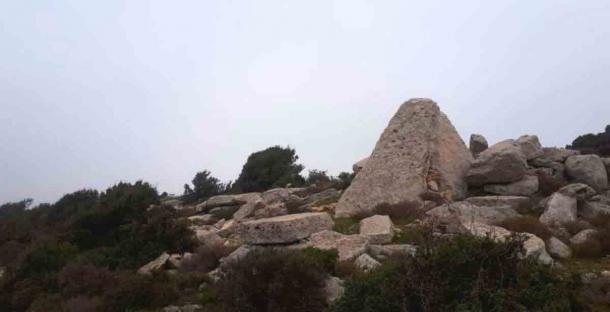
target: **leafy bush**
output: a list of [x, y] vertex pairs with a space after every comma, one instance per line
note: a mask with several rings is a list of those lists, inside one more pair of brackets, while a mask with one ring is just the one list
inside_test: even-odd
[[57, 242], [52, 241], [50, 242], [45, 242], [35, 246], [33, 248], [28, 254], [21, 265], [18, 275], [25, 278], [43, 278], [50, 274], [56, 273], [77, 253], [77, 249], [69, 243]]
[[229, 255], [235, 248], [228, 247], [221, 243], [211, 242], [205, 242], [195, 250], [191, 257], [184, 259], [179, 270], [185, 272], [202, 272], [206, 273], [218, 267], [220, 259]]
[[243, 167], [242, 171], [234, 185], [237, 190], [243, 192], [258, 192], [267, 190], [276, 187], [283, 187], [290, 184], [297, 187], [305, 183], [304, 179], [299, 173], [303, 170], [303, 166], [295, 163], [298, 159], [295, 150], [288, 147], [284, 148], [279, 146], [276, 146], [254, 153], [248, 157], [246, 164]]
[[506, 220], [499, 224], [499, 226], [507, 229], [514, 232], [523, 233], [530, 233], [535, 235], [539, 237], [544, 240], [551, 238], [552, 234], [548, 227], [540, 222], [539, 219], [532, 216], [522, 216], [513, 218]]
[[575, 289], [571, 280], [565, 280], [557, 276], [550, 268], [519, 257], [522, 252], [522, 238], [513, 237], [503, 242], [496, 242], [487, 238], [478, 238], [466, 235], [460, 235], [449, 240], [430, 237], [420, 246], [415, 256], [404, 256], [390, 260], [379, 269], [368, 274], [358, 276], [348, 284], [344, 295], [331, 310], [337, 312], [379, 311], [381, 312], [406, 311], [583, 311], [582, 307], [575, 299]]
[[219, 281], [217, 294], [220, 301], [226, 311], [253, 312], [304, 311], [322, 311], [326, 308], [324, 289], [326, 274], [331, 259], [319, 252], [311, 251], [302, 252], [295, 250], [265, 250], [258, 252], [252, 252], [226, 269], [226, 275]]
[[138, 310], [158, 308], [169, 305], [179, 297], [177, 291], [169, 281], [169, 277], [164, 274], [160, 274], [151, 276], [125, 273], [119, 277], [117, 284], [112, 288], [107, 290], [103, 297], [103, 310], [110, 312], [136, 311]]
[[574, 140], [572, 144], [567, 146], [567, 148], [579, 150], [584, 154], [597, 154], [601, 156], [610, 156], [610, 125], [605, 127], [605, 132], [594, 134], [591, 133], [579, 136]]

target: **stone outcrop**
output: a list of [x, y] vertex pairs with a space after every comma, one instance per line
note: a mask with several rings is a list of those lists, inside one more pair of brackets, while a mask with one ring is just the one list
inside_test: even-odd
[[516, 182], [522, 180], [527, 171], [527, 159], [519, 146], [512, 140], [508, 140], [495, 144], [480, 154], [478, 158], [475, 160], [467, 174], [466, 179], [470, 185], [477, 186], [482, 186], [486, 184], [500, 184]]
[[534, 135], [524, 135], [517, 139], [515, 142], [521, 149], [527, 160], [531, 160], [544, 155], [544, 153], [538, 137]]
[[264, 219], [243, 222], [239, 226], [237, 231], [241, 239], [248, 244], [280, 244], [293, 243], [306, 238], [315, 233], [326, 230], [332, 229], [334, 225], [332, 218], [326, 213], [302, 213], [300, 214], [294, 214]]
[[470, 138], [469, 147], [470, 150], [472, 154], [475, 158], [489, 147], [488, 143], [486, 139], [483, 135], [477, 134], [472, 134]]
[[232, 206], [237, 206], [245, 204], [249, 201], [254, 200], [260, 197], [260, 193], [244, 193], [246, 194], [230, 195], [222, 195], [214, 196], [210, 198], [202, 204], [197, 205], [196, 210], [199, 212], [204, 211], [208, 211], [212, 209], [217, 207]]
[[512, 209], [516, 211], [529, 207], [531, 205], [531, 201], [528, 197], [520, 196], [478, 196], [468, 198], [464, 201], [474, 205], [482, 207], [487, 207], [508, 206]]
[[537, 176], [531, 175], [526, 175], [522, 180], [515, 182], [507, 184], [489, 184], [484, 186], [484, 191], [488, 193], [500, 195], [530, 196], [538, 192], [539, 188], [539, 180]]
[[546, 203], [544, 213], [539, 217], [540, 222], [546, 225], [554, 227], [561, 227], [566, 224], [577, 220], [577, 200], [575, 197], [566, 195], [560, 192], [555, 192]]
[[494, 225], [499, 224], [506, 220], [518, 217], [519, 215], [511, 206], [507, 205], [485, 206], [477, 206], [465, 201], [463, 202], [458, 202], [447, 205], [442, 205], [434, 208], [426, 212], [426, 215], [432, 218], [442, 219], [451, 218], [458, 218], [462, 224], [467, 225], [474, 223], [489, 224]]
[[360, 234], [363, 235], [368, 236], [372, 244], [380, 244], [389, 243], [392, 241], [394, 234], [394, 227], [391, 220], [388, 216], [375, 215], [371, 217], [364, 219], [360, 221]]
[[353, 172], [354, 174], [358, 174], [366, 165], [369, 159], [368, 157], [357, 162], [352, 166]]
[[370, 245], [369, 238], [363, 235], [346, 235], [332, 231], [321, 231], [323, 232], [316, 233], [311, 236], [307, 245], [316, 248], [324, 250], [337, 250], [338, 254], [338, 261], [352, 261], [361, 255], [367, 252]]
[[606, 190], [608, 187], [608, 175], [604, 164], [599, 156], [595, 155], [578, 155], [574, 156], [568, 157], [565, 163], [567, 175], [574, 181], [586, 184], [590, 186], [594, 189], [599, 192]]
[[570, 150], [562, 148], [550, 147], [546, 148], [543, 148], [543, 155], [548, 158], [552, 161], [561, 163], [565, 162], [568, 157], [577, 155], [581, 154], [578, 151], [574, 150]]
[[159, 257], [145, 265], [141, 267], [138, 271], [139, 274], [149, 275], [156, 271], [159, 271], [165, 269], [168, 264], [170, 259], [170, 255], [169, 254], [164, 252], [164, 253], [159, 256]]
[[395, 204], [403, 202], [412, 202], [421, 207], [423, 204], [420, 195], [429, 191], [430, 184], [440, 192], [458, 199], [466, 196], [467, 188], [464, 177], [472, 161], [472, 155], [446, 116], [440, 110], [436, 103], [428, 99], [412, 99], [402, 105], [383, 133], [366, 165], [355, 178], [338, 203], [336, 210], [336, 217], [348, 217], [374, 214], [374, 208], [382, 203]]

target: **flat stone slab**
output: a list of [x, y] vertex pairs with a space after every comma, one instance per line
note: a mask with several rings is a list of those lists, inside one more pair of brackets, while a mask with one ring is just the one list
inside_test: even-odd
[[252, 244], [283, 244], [296, 242], [310, 236], [311, 234], [326, 230], [331, 230], [334, 226], [334, 222], [328, 213], [301, 213], [281, 216], [244, 222], [240, 224], [237, 230], [240, 237], [245, 243]]
[[394, 236], [394, 227], [392, 222], [389, 216], [376, 215], [368, 218], [366, 218], [360, 221], [360, 234], [364, 235], [369, 237], [372, 244], [381, 244], [390, 243]]

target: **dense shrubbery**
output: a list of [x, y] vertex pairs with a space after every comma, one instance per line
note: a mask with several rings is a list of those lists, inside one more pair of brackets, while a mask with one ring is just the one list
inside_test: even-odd
[[522, 241], [517, 237], [499, 243], [489, 239], [482, 239], [469, 236], [458, 236], [451, 240], [426, 239], [427, 244], [421, 245], [416, 256], [397, 259], [388, 262], [379, 270], [360, 276], [349, 282], [344, 296], [338, 301], [331, 311], [340, 312], [376, 311], [382, 312], [417, 311], [578, 311], [582, 309], [575, 299], [576, 294], [571, 281], [561, 279], [549, 268], [518, 257], [522, 252]]
[[184, 189], [183, 199], [185, 203], [191, 203], [203, 201], [212, 196], [224, 193], [228, 191], [232, 188], [232, 183], [224, 184], [220, 182], [220, 180], [212, 176], [210, 172], [206, 170], [202, 171], [203, 172], [198, 172], [192, 180], [193, 188], [192, 188], [187, 184], [185, 184]]
[[323, 311], [326, 306], [324, 287], [328, 273], [333, 270], [337, 254], [311, 249], [307, 249], [303, 251], [291, 250], [269, 250], [252, 252], [226, 269], [226, 275], [219, 281], [217, 292], [218, 298], [225, 311], [246, 312], [315, 311]]
[[610, 156], [610, 125], [607, 125], [604, 133], [591, 134], [591, 133], [579, 136], [573, 141], [572, 145], [568, 145], [567, 148], [579, 150], [585, 154], [597, 154], [601, 156]]
[[159, 197], [156, 189], [146, 182], [120, 183], [100, 194], [92, 190], [82, 190], [64, 196], [53, 205], [43, 204], [27, 210], [29, 201], [1, 206], [4, 212], [0, 218], [0, 266], [7, 266], [7, 271], [0, 285], [0, 307], [8, 311], [93, 311], [98, 308], [110, 311], [121, 311], [160, 306], [168, 303], [175, 292], [171, 285], [158, 278], [152, 279], [137, 276], [133, 270], [157, 257], [162, 252], [180, 252], [191, 250], [193, 245], [192, 234], [185, 223], [176, 221], [176, 212], [172, 207], [158, 206]]

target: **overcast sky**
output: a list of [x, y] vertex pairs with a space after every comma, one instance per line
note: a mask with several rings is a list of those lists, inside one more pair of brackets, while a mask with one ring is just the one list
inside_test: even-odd
[[84, 188], [104, 189], [118, 181], [147, 180], [163, 191], [178, 193], [197, 171], [207, 169], [223, 180], [236, 179], [249, 153], [274, 145], [293, 146], [307, 169], [324, 169], [333, 174], [351, 169], [351, 164], [369, 154], [384, 127], [402, 102], [415, 96], [435, 99], [466, 140], [472, 132], [484, 134], [491, 143], [525, 134], [538, 134], [544, 146], [565, 146], [581, 133], [601, 132], [610, 121], [610, 2], [606, 0], [468, 1], [367, 1], [363, 0], [251, 1], [164, 1], [0, 0], [0, 203], [30, 197], [39, 202], [53, 202], [63, 194]]

